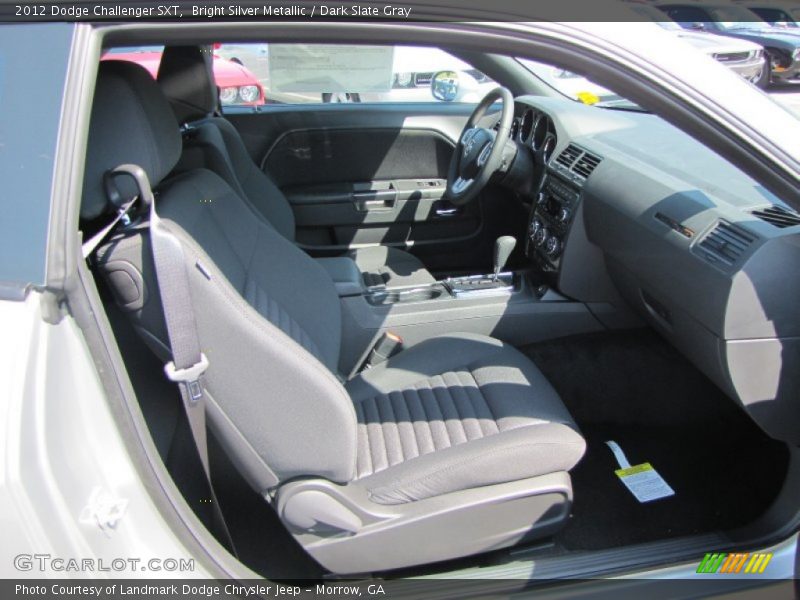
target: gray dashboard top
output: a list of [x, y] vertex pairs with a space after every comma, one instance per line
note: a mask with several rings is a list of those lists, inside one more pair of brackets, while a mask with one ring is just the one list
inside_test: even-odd
[[745, 209], [781, 203], [777, 197], [708, 148], [657, 116], [646, 113], [589, 106], [567, 99], [527, 96], [518, 98], [518, 102], [547, 113], [555, 123], [558, 136], [556, 155], [571, 142], [604, 158], [647, 171], [653, 170], [675, 179], [676, 191], [698, 189], [713, 197], [714, 202], [725, 203]]

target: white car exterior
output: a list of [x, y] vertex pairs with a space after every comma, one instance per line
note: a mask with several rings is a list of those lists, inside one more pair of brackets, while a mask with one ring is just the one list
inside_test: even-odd
[[767, 67], [764, 50], [760, 45], [753, 42], [721, 36], [701, 31], [688, 31], [667, 17], [664, 13], [653, 6], [634, 0], [626, 2], [627, 6], [639, 16], [652, 21], [702, 52], [728, 67], [749, 81], [764, 84], [768, 81], [765, 71]]

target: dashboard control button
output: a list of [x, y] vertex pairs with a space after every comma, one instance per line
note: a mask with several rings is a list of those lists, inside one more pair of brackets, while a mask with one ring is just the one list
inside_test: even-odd
[[541, 227], [536, 233], [533, 240], [534, 244], [538, 247], [543, 247], [546, 243], [549, 237], [549, 233], [546, 227]]
[[550, 258], [554, 258], [558, 257], [562, 249], [562, 245], [559, 239], [555, 237], [550, 237], [546, 243], [546, 253]]
[[534, 240], [537, 233], [543, 226], [542, 222], [538, 218], [534, 218], [530, 225], [529, 234], [530, 240]]
[[557, 216], [558, 221], [562, 223], [567, 223], [571, 215], [571, 211], [567, 208], [562, 206], [559, 210]]

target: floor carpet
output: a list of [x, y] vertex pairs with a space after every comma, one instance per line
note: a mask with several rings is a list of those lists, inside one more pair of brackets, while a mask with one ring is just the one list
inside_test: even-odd
[[[572, 472], [574, 503], [572, 518], [555, 540], [566, 550], [602, 549], [698, 533], [730, 529], [747, 524], [762, 513], [780, 490], [789, 463], [786, 446], [767, 437], [734, 401], [730, 399], [657, 334], [645, 329], [577, 336], [527, 346], [522, 350], [534, 361], [557, 390], [587, 439], [587, 454]], [[618, 464], [604, 441], [613, 439], [622, 447], [632, 465], [649, 462], [676, 492], [674, 496], [642, 504], [638, 502], [615, 475]]]

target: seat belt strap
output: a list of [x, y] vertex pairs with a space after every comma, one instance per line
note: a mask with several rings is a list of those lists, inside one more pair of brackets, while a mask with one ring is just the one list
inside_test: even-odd
[[173, 359], [164, 366], [167, 377], [178, 385], [184, 409], [209, 488], [215, 528], [234, 555], [238, 556], [212, 481], [208, 450], [205, 395], [203, 376], [209, 365], [207, 358], [201, 351], [190, 293], [189, 281], [185, 266], [183, 249], [178, 239], [165, 228], [156, 211], [155, 198], [145, 171], [140, 166], [127, 164], [119, 166], [110, 172], [112, 176], [127, 175], [133, 178], [139, 190], [139, 197], [149, 209], [149, 224], [151, 245], [160, 297]]
[[120, 221], [129, 222], [129, 211], [138, 199], [138, 195], [118, 209], [116, 215], [113, 220], [97, 232], [88, 240], [82, 244], [82, 255], [85, 260], [90, 256]]

